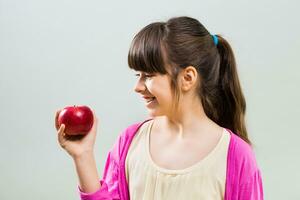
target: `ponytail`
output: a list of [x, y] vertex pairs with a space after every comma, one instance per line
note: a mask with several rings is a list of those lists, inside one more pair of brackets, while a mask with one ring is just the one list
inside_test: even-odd
[[251, 145], [251, 141], [249, 140], [246, 128], [245, 121], [246, 103], [240, 84], [238, 76], [236, 64], [234, 55], [232, 49], [229, 44], [224, 38], [217, 34], [218, 39], [218, 43], [216, 44], [220, 58], [219, 79], [219, 83], [222, 103], [222, 107], [218, 113], [218, 124], [228, 128], [249, 144]]

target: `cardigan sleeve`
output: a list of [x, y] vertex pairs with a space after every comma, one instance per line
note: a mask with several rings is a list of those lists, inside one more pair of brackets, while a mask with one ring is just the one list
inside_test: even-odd
[[103, 178], [100, 180], [101, 188], [97, 191], [93, 193], [84, 193], [78, 185], [78, 190], [81, 200], [116, 200], [120, 199], [119, 194], [118, 183], [119, 185], [118, 176], [118, 166], [116, 162], [111, 155], [111, 152], [109, 152], [107, 158], [103, 174]]
[[84, 193], [78, 185], [78, 190], [81, 200], [119, 200], [120, 198], [119, 185], [119, 171], [120, 169], [119, 164], [120, 156], [119, 158], [119, 153], [121, 142], [121, 136], [119, 136], [113, 147], [109, 152], [107, 156], [105, 165], [102, 178], [100, 181], [101, 186], [99, 190], [93, 193]]
[[240, 192], [239, 200], [263, 200], [263, 195], [264, 197], [263, 190], [263, 185], [262, 180], [261, 173], [259, 169], [257, 169], [252, 176], [250, 176], [246, 182], [240, 185], [240, 189], [239, 194]]
[[[78, 190], [81, 200], [120, 200], [122, 191], [126, 193], [126, 178], [124, 172], [124, 164], [126, 156], [126, 150], [128, 150], [131, 140], [138, 129], [142, 124], [151, 119], [148, 119], [141, 123], [136, 123], [126, 128], [119, 136], [113, 147], [109, 152], [107, 157], [103, 174], [103, 178], [100, 181], [101, 186], [99, 190], [93, 193], [84, 193], [78, 186]], [[122, 199], [127, 198], [125, 193]], [[123, 187], [124, 191], [121, 189]]]

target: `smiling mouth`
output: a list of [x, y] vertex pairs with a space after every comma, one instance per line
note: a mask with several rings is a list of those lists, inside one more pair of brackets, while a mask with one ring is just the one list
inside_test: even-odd
[[146, 102], [149, 103], [153, 101], [154, 99], [155, 101], [155, 97], [154, 97], [147, 99]]

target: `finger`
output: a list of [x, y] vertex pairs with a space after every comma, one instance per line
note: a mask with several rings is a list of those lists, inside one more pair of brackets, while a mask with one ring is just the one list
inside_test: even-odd
[[98, 119], [94, 111], [93, 112], [93, 127], [92, 125], [91, 131], [95, 131], [97, 128], [98, 123]]
[[86, 136], [86, 138], [95, 138], [96, 134], [97, 134], [98, 118], [97, 118], [95, 113], [93, 110], [93, 124], [91, 128]]
[[97, 118], [96, 114], [94, 110], [92, 110], [93, 120], [93, 125], [92, 128], [96, 122], [97, 124]]

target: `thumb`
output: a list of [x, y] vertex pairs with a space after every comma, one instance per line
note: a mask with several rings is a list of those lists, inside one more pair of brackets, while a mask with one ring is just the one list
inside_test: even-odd
[[58, 132], [59, 129], [58, 118], [59, 114], [61, 111], [62, 110], [57, 110], [55, 114], [55, 127]]
[[60, 128], [58, 130], [58, 134], [57, 135], [59, 143], [62, 143], [60, 144], [64, 143], [65, 139], [66, 140], [64, 131], [65, 129], [65, 125], [63, 124], [61, 124]]

